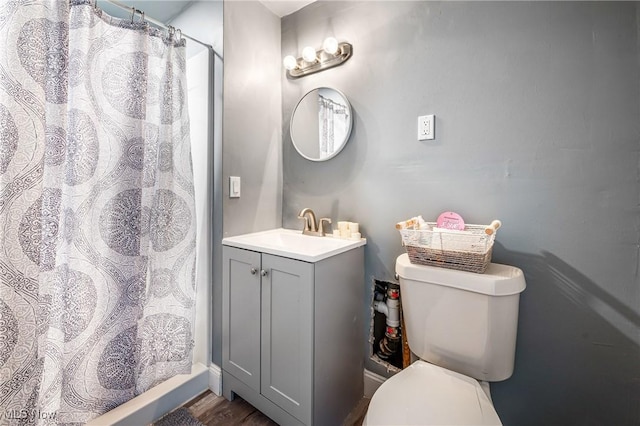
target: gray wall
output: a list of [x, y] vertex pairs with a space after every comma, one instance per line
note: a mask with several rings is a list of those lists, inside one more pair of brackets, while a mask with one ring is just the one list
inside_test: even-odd
[[[282, 130], [280, 73], [282, 68], [280, 53], [280, 19], [259, 3], [254, 1], [227, 2], [224, 6], [224, 49], [225, 53], [224, 74], [223, 162], [224, 188], [224, 207], [223, 220], [224, 236], [228, 236], [280, 227], [282, 222]], [[228, 176], [241, 176], [241, 198], [228, 199]]]
[[[281, 68], [283, 128], [283, 226], [299, 229], [298, 210], [311, 206], [319, 216], [358, 221], [368, 241], [362, 309], [368, 314], [371, 279], [393, 280], [395, 258], [403, 252], [394, 222], [419, 214], [432, 219], [445, 209], [459, 212], [469, 223], [487, 223], [496, 218], [502, 219], [493, 261], [516, 265], [524, 270], [528, 286], [522, 296], [515, 373], [509, 380], [491, 385], [496, 408], [506, 425], [637, 424], [640, 420], [640, 281], [638, 272], [640, 240], [640, 111], [638, 3], [469, 2], [318, 2], [282, 19], [282, 55], [299, 54], [306, 44], [318, 47], [329, 34], [354, 45], [354, 55], [345, 65], [297, 80], [287, 80]], [[349, 143], [339, 156], [326, 163], [309, 163], [294, 152], [288, 133], [289, 117], [299, 97], [316, 86], [332, 86], [346, 93], [355, 111], [355, 126]], [[436, 141], [416, 141], [418, 115], [436, 113]], [[377, 365], [367, 360], [366, 368], [384, 374]], [[363, 357], [367, 346], [363, 329]]]
[[[222, 197], [223, 211], [223, 233], [225, 237], [280, 227], [282, 223], [282, 126], [280, 73], [281, 69], [280, 48], [280, 20], [261, 4], [254, 1], [231, 2], [227, 0], [224, 4], [224, 76], [223, 141], [222, 153], [223, 161]], [[214, 272], [214, 333], [213, 362], [221, 367], [221, 290], [222, 270], [218, 267]], [[241, 198], [229, 199], [229, 176], [241, 176]]]

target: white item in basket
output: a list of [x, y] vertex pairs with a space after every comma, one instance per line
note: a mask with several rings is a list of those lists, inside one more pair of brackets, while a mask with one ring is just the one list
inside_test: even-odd
[[420, 215], [416, 217], [417, 221], [418, 221], [417, 228], [421, 230], [429, 229], [430, 228], [429, 224], [425, 221], [421, 215]]
[[470, 235], [474, 234], [470, 231], [464, 230], [457, 230], [444, 228], [434, 227], [433, 226], [432, 231], [437, 232], [443, 233], [462, 234]]
[[485, 245], [485, 238], [481, 235], [475, 234], [471, 231], [459, 230], [455, 230], [443, 228], [433, 227], [430, 248], [439, 250], [454, 251], [478, 251], [478, 249], [482, 250]]

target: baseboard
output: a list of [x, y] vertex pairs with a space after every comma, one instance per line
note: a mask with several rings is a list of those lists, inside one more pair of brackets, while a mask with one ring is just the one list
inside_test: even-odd
[[182, 374], [175, 376], [156, 386], [135, 398], [125, 403], [89, 422], [88, 425], [98, 425], [103, 426], [107, 425], [120, 426], [149, 424], [205, 391], [207, 387], [207, 368], [203, 365], [198, 363], [193, 365], [191, 374]]
[[222, 396], [222, 372], [220, 367], [212, 363], [209, 367], [209, 388], [215, 395]]
[[371, 398], [376, 391], [387, 379], [382, 376], [365, 369], [364, 372], [364, 397]]

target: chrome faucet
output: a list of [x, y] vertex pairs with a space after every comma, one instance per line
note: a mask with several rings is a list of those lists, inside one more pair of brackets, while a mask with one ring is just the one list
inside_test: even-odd
[[299, 213], [298, 218], [304, 220], [304, 228], [302, 232], [305, 235], [320, 236], [324, 236], [325, 232], [323, 228], [323, 222], [331, 223], [331, 219], [327, 218], [320, 218], [319, 226], [315, 214], [311, 208], [305, 208]]

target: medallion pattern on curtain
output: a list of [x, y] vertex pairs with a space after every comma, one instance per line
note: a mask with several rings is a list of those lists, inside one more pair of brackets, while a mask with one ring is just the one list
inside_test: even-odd
[[176, 374], [191, 372], [195, 283], [195, 210], [186, 95], [184, 42], [140, 22], [111, 18], [87, 0], [23, 0], [0, 3], [0, 405], [7, 412], [26, 412], [15, 424], [82, 424]]

